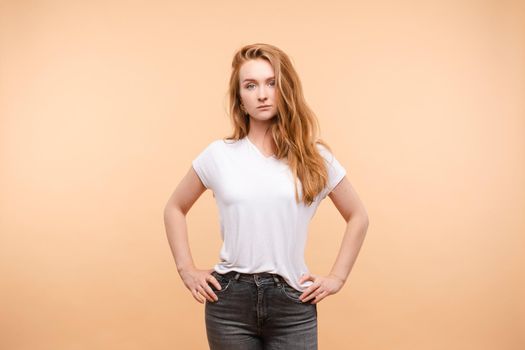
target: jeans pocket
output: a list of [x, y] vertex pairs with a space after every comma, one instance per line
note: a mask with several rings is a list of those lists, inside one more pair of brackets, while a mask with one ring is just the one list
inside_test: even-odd
[[301, 296], [303, 292], [297, 290], [290, 286], [289, 284], [285, 283], [281, 283], [281, 287], [280, 289], [283, 295], [287, 297], [289, 299], [294, 301], [294, 302], [302, 304], [306, 304], [305, 302], [301, 301], [299, 297]]
[[215, 287], [215, 285], [209, 282], [209, 285], [215, 294], [220, 294], [224, 292], [229, 288], [232, 283], [233, 279], [231, 278], [226, 277], [220, 274], [215, 271], [214, 270], [211, 274], [214, 276], [221, 286], [220, 290]]

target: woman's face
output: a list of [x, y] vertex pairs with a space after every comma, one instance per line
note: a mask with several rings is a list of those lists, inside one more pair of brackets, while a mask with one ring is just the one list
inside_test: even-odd
[[[272, 119], [277, 113], [277, 108], [275, 98], [275, 87], [274, 70], [270, 63], [264, 59], [253, 59], [244, 63], [241, 67], [239, 73], [240, 93], [241, 101], [244, 106], [245, 111], [252, 117], [262, 121]], [[270, 105], [266, 108], [259, 108], [263, 105]]]

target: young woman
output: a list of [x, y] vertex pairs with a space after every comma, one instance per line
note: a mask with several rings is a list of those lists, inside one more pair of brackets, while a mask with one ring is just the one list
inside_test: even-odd
[[[166, 204], [164, 218], [168, 239], [181, 278], [196, 300], [205, 304], [206, 330], [210, 349], [246, 350], [259, 349], [317, 349], [317, 303], [341, 289], [357, 257], [368, 227], [368, 216], [362, 203], [346, 176], [346, 170], [337, 160], [327, 145], [317, 137], [317, 119], [305, 102], [299, 78], [288, 56], [275, 46], [260, 43], [242, 47], [234, 55], [229, 88], [230, 114], [233, 124], [233, 136], [212, 141], [194, 159], [191, 167]], [[320, 203], [328, 195], [348, 225], [337, 260], [327, 276], [311, 274], [304, 261], [304, 253], [309, 223]], [[193, 204], [207, 188], [212, 190], [219, 209], [222, 244], [219, 262], [210, 269], [196, 269], [189, 250], [185, 216]]]

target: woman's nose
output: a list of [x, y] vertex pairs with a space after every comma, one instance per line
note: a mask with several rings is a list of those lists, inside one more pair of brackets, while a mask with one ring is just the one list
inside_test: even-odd
[[258, 98], [261, 100], [265, 100], [267, 98], [267, 94], [264, 92], [260, 92]]
[[269, 94], [269, 92], [264, 88], [260, 89], [259, 90], [259, 97], [258, 95], [259, 100], [263, 101], [267, 99]]

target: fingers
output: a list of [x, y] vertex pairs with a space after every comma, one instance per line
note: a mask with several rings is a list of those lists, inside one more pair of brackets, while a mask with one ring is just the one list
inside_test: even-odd
[[212, 302], [211, 297], [205, 292], [201, 286], [197, 286], [198, 289], [193, 291], [193, 293], [192, 293], [194, 297], [198, 302], [203, 303], [207, 300], [211, 302]]
[[196, 290], [192, 290], [192, 295], [198, 302], [202, 304], [203, 302], [204, 304], [204, 301], [200, 296], [198, 291]]
[[198, 288], [198, 292], [204, 296], [208, 301], [213, 302], [218, 300], [218, 298], [211, 288], [207, 283], [204, 287], [200, 285], [196, 288]]
[[316, 304], [317, 303], [323, 299], [328, 295], [329, 295], [328, 291], [324, 291], [320, 293], [316, 295], [316, 296], [312, 302], [312, 304]]
[[[219, 291], [222, 287], [215, 277], [211, 275], [207, 275], [205, 279], [205, 285], [197, 285], [196, 289], [192, 291], [192, 294], [198, 302], [203, 303], [207, 300], [210, 302], [213, 302], [218, 300], [217, 296], [209, 285], [208, 282], [212, 283]], [[207, 280], [210, 279], [210, 281]]]
[[314, 276], [315, 275], [307, 273], [302, 275], [301, 276], [299, 280], [299, 282], [300, 284], [308, 280], [313, 280]]
[[311, 301], [312, 304], [314, 304], [325, 298], [325, 297], [331, 293], [327, 290], [322, 289], [321, 290], [322, 286], [320, 283], [317, 283], [313, 284], [308, 288], [303, 293], [300, 298], [303, 302]]
[[211, 278], [211, 283], [213, 283], [213, 285], [217, 288], [215, 289], [221, 290], [222, 288], [222, 287], [218, 281], [214, 276], [210, 275], [209, 278]]

